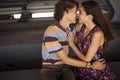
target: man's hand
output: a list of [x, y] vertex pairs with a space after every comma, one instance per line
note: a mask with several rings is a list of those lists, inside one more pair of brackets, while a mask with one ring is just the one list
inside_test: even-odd
[[94, 67], [94, 69], [102, 70], [103, 69], [106, 67], [106, 63], [104, 59], [101, 59], [97, 60], [93, 63]]

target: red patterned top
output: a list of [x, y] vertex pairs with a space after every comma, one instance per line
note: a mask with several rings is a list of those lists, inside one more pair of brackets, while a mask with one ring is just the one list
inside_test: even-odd
[[[113, 72], [111, 72], [109, 67], [108, 66], [103, 70], [98, 70], [92, 69], [82, 68], [78, 68], [79, 80], [114, 80], [115, 76]], [[94, 33], [97, 31], [101, 30], [103, 29], [98, 26], [95, 26], [89, 33], [85, 38], [83, 38], [83, 34], [85, 27], [86, 26], [82, 26], [82, 27], [79, 33], [78, 34], [78, 42], [77, 46], [81, 52], [82, 52], [85, 56], [87, 52], [91, 43], [92, 38]], [[98, 60], [98, 59], [102, 58], [103, 53], [103, 49], [104, 45], [103, 45], [99, 47], [92, 61]]]

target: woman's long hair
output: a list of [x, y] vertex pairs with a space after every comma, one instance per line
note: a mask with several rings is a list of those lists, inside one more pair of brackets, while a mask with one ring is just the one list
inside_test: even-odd
[[96, 25], [100, 26], [103, 30], [105, 38], [105, 47], [104, 45], [105, 48], [103, 49], [106, 49], [108, 45], [109, 42], [114, 39], [114, 37], [111, 29], [111, 25], [107, 17], [104, 15], [100, 6], [97, 2], [93, 1], [86, 1], [80, 4], [82, 5], [82, 6], [88, 15], [89, 15], [89, 14], [93, 16], [93, 21], [94, 21]]

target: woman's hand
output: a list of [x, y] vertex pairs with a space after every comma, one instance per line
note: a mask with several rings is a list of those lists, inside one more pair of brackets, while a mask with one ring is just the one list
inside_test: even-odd
[[75, 39], [74, 35], [72, 31], [67, 31], [69, 32], [66, 32], [68, 39], [69, 44], [71, 47], [74, 43], [74, 39]]

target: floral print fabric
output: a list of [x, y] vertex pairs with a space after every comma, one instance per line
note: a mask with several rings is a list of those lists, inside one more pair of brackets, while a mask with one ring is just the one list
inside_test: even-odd
[[[77, 69], [79, 78], [79, 80], [114, 80], [115, 76], [113, 72], [112, 73], [110, 69], [108, 66], [103, 70], [99, 70], [84, 68], [79, 68]], [[99, 26], [95, 26], [83, 40], [83, 34], [85, 27], [86, 26], [82, 26], [82, 27], [79, 33], [78, 34], [78, 41], [77, 46], [81, 52], [82, 52], [85, 56], [91, 43], [92, 38], [93, 34], [97, 31], [102, 30]], [[92, 61], [98, 60], [98, 59], [102, 58], [103, 53], [103, 49], [104, 45], [102, 46], [100, 46], [97, 51], [97, 52]]]

